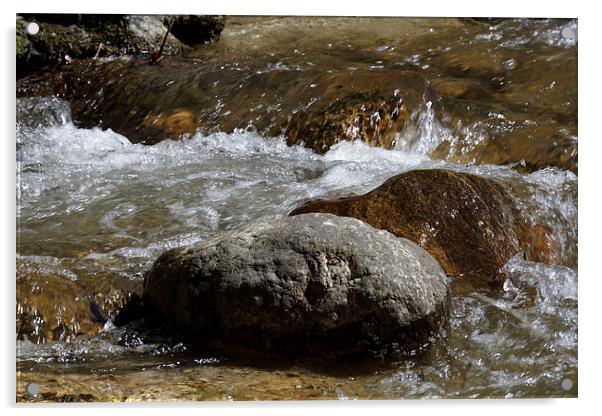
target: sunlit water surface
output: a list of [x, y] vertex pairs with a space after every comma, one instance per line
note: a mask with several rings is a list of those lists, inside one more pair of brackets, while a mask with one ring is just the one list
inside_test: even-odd
[[[577, 175], [551, 167], [524, 175], [508, 166], [484, 165], [459, 165], [429, 159], [427, 153], [444, 132], [427, 108], [416, 120], [412, 144], [402, 141], [395, 150], [372, 148], [360, 143], [341, 142], [322, 156], [300, 146], [287, 146], [283, 137], [267, 138], [250, 129], [231, 133], [199, 134], [177, 141], [165, 141], [153, 146], [135, 145], [111, 130], [77, 128], [64, 111], [53, 126], [32, 128], [17, 123], [17, 219], [18, 227], [17, 268], [20, 273], [46, 274], [85, 282], [100, 278], [127, 281], [140, 288], [144, 272], [164, 250], [200, 241], [216, 232], [237, 228], [261, 219], [281, 218], [307, 199], [368, 192], [393, 175], [415, 169], [444, 168], [472, 173], [508, 184], [517, 194], [517, 203], [526, 219], [546, 225], [561, 248], [560, 266], [543, 265], [514, 258], [505, 266], [507, 278], [502, 289], [452, 298], [450, 333], [420, 356], [395, 362], [349, 364], [299, 361], [271, 362], [248, 361], [199, 352], [181, 343], [118, 342], [123, 331], [108, 323], [98, 337], [80, 337], [70, 342], [50, 342], [37, 345], [28, 341], [17, 341], [18, 396], [26, 400], [25, 385], [37, 382], [43, 399], [104, 400], [205, 400], [413, 398], [576, 396], [577, 386]], [[571, 46], [557, 27], [511, 40], [516, 48], [528, 42], [552, 43], [558, 47]], [[482, 33], [482, 42], [501, 36], [492, 30]], [[379, 54], [391, 46], [381, 45]]]

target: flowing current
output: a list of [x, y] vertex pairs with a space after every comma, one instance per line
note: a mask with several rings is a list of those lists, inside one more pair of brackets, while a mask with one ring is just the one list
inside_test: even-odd
[[[460, 170], [498, 179], [525, 189], [537, 201], [535, 207], [524, 207], [525, 214], [547, 218], [558, 237], [575, 242], [577, 176], [552, 168], [522, 176], [508, 167], [492, 166], [467, 167], [431, 160], [423, 154], [369, 147], [362, 143], [342, 142], [322, 156], [299, 146], [288, 147], [282, 138], [267, 139], [248, 131], [196, 136], [176, 142], [166, 141], [154, 146], [135, 145], [111, 130], [81, 129], [68, 122], [61, 126], [18, 130], [18, 268], [75, 280], [97, 279], [101, 276], [140, 282], [144, 272], [161, 252], [173, 247], [194, 243], [216, 232], [236, 228], [256, 220], [283, 217], [306, 199], [369, 191], [394, 174], [414, 169], [443, 168]], [[454, 298], [449, 339], [436, 344], [426, 356], [417, 361], [392, 363], [374, 372], [347, 366], [334, 375], [302, 367], [264, 368], [246, 364], [233, 364], [219, 357], [189, 356], [184, 345], [121, 345], [115, 342], [119, 330], [108, 325], [98, 337], [36, 345], [28, 341], [18, 341], [19, 367], [28, 380], [58, 379], [59, 389], [91, 389], [100, 397], [113, 389], [148, 392], [148, 398], [236, 399], [255, 398], [353, 398], [534, 396], [552, 391], [559, 395], [571, 394], [560, 387], [564, 379], [577, 380], [577, 277], [575, 268], [545, 265], [514, 259], [507, 264], [509, 278], [493, 304], [476, 297]], [[167, 395], [162, 383], [177, 383], [179, 387]], [[574, 253], [567, 253], [566, 263], [575, 263]]]
[[[40, 329], [38, 339], [17, 340], [17, 394], [25, 395], [27, 385], [34, 382], [49, 400], [216, 400], [457, 398], [575, 396], [577, 389], [577, 176], [570, 171], [551, 167], [524, 174], [510, 165], [467, 165], [431, 159], [428, 152], [454, 134], [440, 125], [427, 102], [396, 149], [386, 150], [358, 142], [340, 142], [322, 156], [301, 146], [288, 146], [284, 137], [267, 137], [250, 128], [229, 133], [195, 134], [176, 141], [167, 140], [152, 146], [131, 143], [127, 138], [109, 129], [76, 127], [65, 104], [49, 98], [41, 106], [52, 115], [33, 128], [31, 123], [17, 123], [17, 280], [34, 275], [39, 283], [25, 286], [32, 297], [44, 289], [43, 283], [49, 279], [74, 283], [81, 287], [103, 287], [108, 300], [113, 286], [140, 293], [144, 273], [161, 253], [171, 248], [196, 243], [219, 231], [235, 229], [261, 219], [281, 218], [307, 200], [320, 197], [329, 198], [372, 190], [393, 175], [416, 169], [448, 169], [476, 174], [505, 183], [515, 192], [517, 205], [527, 221], [546, 226], [561, 249], [557, 265], [548, 265], [512, 258], [504, 268], [507, 276], [502, 288], [476, 292], [452, 298], [450, 332], [422, 355], [401, 361], [341, 364], [297, 360], [278, 362], [253, 362], [200, 352], [177, 341], [154, 342], [130, 337], [109, 320], [99, 335], [68, 337], [62, 341], [47, 341]], [[537, 34], [537, 42], [571, 43], [559, 37], [562, 27]], [[477, 41], [497, 40], [496, 30], [488, 30]], [[51, 295], [66, 301], [80, 294], [59, 292]], [[62, 319], [60, 310], [44, 319]], [[34, 333], [44, 322], [32, 322]], [[520, 36], [513, 41], [522, 46]]]

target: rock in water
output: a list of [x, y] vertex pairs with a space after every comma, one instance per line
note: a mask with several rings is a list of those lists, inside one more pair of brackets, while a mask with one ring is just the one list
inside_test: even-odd
[[52, 341], [71, 341], [81, 335], [92, 336], [98, 334], [106, 320], [113, 319], [120, 307], [128, 302], [133, 293], [131, 290], [135, 283], [124, 280], [111, 279], [110, 285], [100, 279], [85, 282], [78, 280], [71, 280], [63, 276], [50, 273], [41, 274], [29, 271], [26, 267], [18, 265], [16, 285], [17, 296], [16, 311], [16, 333], [17, 339], [26, 339], [37, 344]]
[[[164, 17], [159, 15], [129, 15], [125, 17], [127, 24], [127, 32], [130, 38], [128, 46], [131, 50], [146, 53], [157, 51], [162, 43], [168, 29], [164, 22]], [[170, 33], [167, 37], [164, 47], [163, 54], [170, 55], [177, 54], [182, 49], [183, 45], [180, 40]]]
[[315, 96], [310, 103], [292, 111], [284, 132], [289, 145], [301, 144], [321, 154], [327, 152], [332, 146], [341, 141], [353, 141], [360, 140], [372, 146], [390, 149], [395, 148], [400, 133], [406, 126], [411, 117], [411, 113], [419, 107], [427, 95], [427, 85], [424, 79], [412, 72], [387, 71], [375, 73], [368, 71], [343, 72], [339, 73], [328, 73], [313, 84]]
[[501, 183], [474, 175], [444, 170], [415, 170], [392, 177], [379, 187], [364, 195], [347, 197], [329, 201], [320, 200], [312, 201], [293, 211], [291, 215], [313, 212], [331, 213], [361, 219], [376, 228], [387, 230], [398, 236], [407, 238], [417, 243], [435, 257], [449, 276], [495, 280], [499, 269], [513, 256], [522, 250], [527, 251], [528, 228], [522, 219], [509, 193]]
[[380, 355], [419, 347], [447, 321], [449, 297], [445, 274], [437, 262], [426, 252], [412, 242], [375, 229], [359, 220], [326, 214], [308, 214], [275, 221], [257, 223], [239, 231], [225, 233], [192, 246], [170, 250], [159, 257], [145, 279], [143, 302], [152, 317], [206, 345], [229, 348], [270, 352], [285, 355], [295, 354], [329, 356], [356, 354]]

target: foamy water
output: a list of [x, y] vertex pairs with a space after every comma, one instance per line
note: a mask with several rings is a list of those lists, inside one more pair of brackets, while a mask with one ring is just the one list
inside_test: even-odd
[[[30, 366], [34, 377], [56, 377], [68, 384], [71, 376], [87, 384], [102, 383], [98, 372], [107, 371], [115, 377], [114, 385], [153, 386], [145, 371], [152, 369], [154, 380], [177, 380], [181, 385], [194, 386], [195, 378], [225, 378], [224, 390], [214, 390], [215, 397], [301, 397], [295, 383], [286, 394], [276, 392], [293, 381], [318, 386], [326, 397], [511, 397], [529, 396], [551, 392], [561, 396], [560, 382], [567, 378], [577, 381], [577, 279], [576, 266], [577, 178], [573, 173], [550, 168], [523, 175], [506, 166], [465, 166], [430, 160], [426, 153], [431, 148], [433, 120], [426, 115], [416, 125], [424, 141], [409, 148], [386, 150], [343, 141], [322, 156], [299, 146], [288, 147], [283, 138], [265, 138], [252, 131], [201, 135], [151, 146], [136, 145], [111, 130], [76, 128], [65, 113], [48, 127], [17, 126], [18, 266], [23, 273], [55, 274], [71, 280], [93, 279], [100, 274], [139, 281], [157, 256], [167, 249], [200, 241], [215, 232], [236, 228], [260, 219], [284, 217], [306, 199], [367, 192], [395, 174], [415, 169], [443, 168], [467, 172], [507, 183], [515, 190], [519, 207], [528, 220], [546, 223], [562, 248], [563, 266], [550, 266], [513, 259], [505, 266], [508, 279], [501, 292], [453, 299], [451, 330], [448, 339], [435, 344], [426, 356], [416, 361], [392, 363], [380, 371], [356, 372], [351, 368], [341, 377], [296, 367], [288, 370], [292, 377], [244, 364], [223, 364], [222, 359], [194, 355], [182, 344], [159, 345], [119, 341], [121, 331], [109, 323], [98, 337], [36, 345], [26, 341], [18, 341], [18, 360]], [[252, 379], [267, 382], [263, 390], [247, 380]], [[208, 398], [192, 387], [190, 397]], [[107, 358], [113, 362], [113, 370], [102, 369]]]
[[[506, 279], [501, 288], [476, 291], [452, 298], [450, 327], [446, 338], [437, 341], [424, 355], [397, 362], [339, 364], [292, 361], [251, 362], [207, 354], [175, 340], [150, 340], [107, 322], [98, 336], [40, 343], [17, 340], [17, 392], [22, 392], [28, 382], [36, 382], [42, 392], [60, 395], [92, 394], [96, 400], [205, 400], [405, 398], [541, 397], [577, 395], [577, 181], [575, 173], [550, 167], [524, 174], [508, 166], [470, 164], [485, 146], [494, 142], [504, 148], [507, 133], [529, 132], [510, 144], [521, 145], [553, 132], [556, 138], [577, 144], [577, 21], [514, 19], [495, 24], [454, 19], [380, 18], [232, 17], [218, 43], [201, 46], [162, 66], [126, 65], [123, 74], [108, 71], [110, 84], [91, 106], [118, 131], [136, 128], [146, 113], [183, 108], [212, 120], [207, 133], [147, 146], [133, 144], [126, 137], [106, 128], [84, 128], [72, 118], [69, 104], [56, 98], [17, 100], [17, 274], [63, 280], [89, 288], [101, 285], [141, 288], [144, 273], [164, 250], [198, 242], [213, 234], [241, 227], [258, 220], [282, 217], [308, 199], [335, 197], [372, 190], [391, 176], [414, 169], [442, 168], [474, 174], [504, 183], [513, 191], [516, 203], [527, 222], [546, 228], [561, 251], [554, 266], [513, 258], [502, 268]], [[361, 142], [340, 142], [322, 156], [300, 146], [287, 147], [283, 137], [267, 138], [271, 117], [315, 105], [327, 74], [338, 76], [356, 72], [373, 74], [408, 72], [420, 75], [406, 85], [419, 98], [394, 150], [369, 147]], [[461, 91], [464, 80], [473, 86], [462, 96], [442, 103], [425, 90], [421, 103], [423, 81], [443, 80]], [[427, 156], [447, 141], [450, 157], [470, 162], [463, 166]], [[132, 121], [128, 112], [111, 113], [116, 101], [120, 108], [140, 109]], [[165, 109], [141, 101], [154, 99], [158, 91]], [[140, 87], [124, 97], [121, 90], [130, 84]], [[251, 129], [222, 133], [248, 123]], [[561, 382], [569, 380], [574, 386], [565, 391]], [[565, 157], [577, 155], [565, 144]], [[283, 94], [280, 85], [296, 87]], [[44, 290], [42, 286], [32, 285], [31, 292]], [[69, 300], [78, 294], [58, 294]]]

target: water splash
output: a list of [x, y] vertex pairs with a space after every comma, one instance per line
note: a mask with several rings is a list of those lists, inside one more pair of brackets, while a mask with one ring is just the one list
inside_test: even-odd
[[[154, 146], [132, 145], [127, 138], [109, 130], [77, 128], [66, 119], [57, 125], [51, 120], [41, 127], [17, 126], [19, 251], [18, 264], [27, 272], [57, 274], [67, 278], [92, 279], [106, 274], [136, 280], [164, 250], [200, 241], [213, 233], [234, 228], [262, 219], [283, 217], [306, 199], [369, 191], [393, 175], [415, 169], [442, 168], [471, 173], [504, 182], [514, 189], [520, 209], [531, 222], [544, 222], [554, 233], [567, 258], [576, 258], [577, 175], [555, 168], [524, 175], [507, 166], [485, 165], [458, 165], [430, 159], [426, 154], [450, 133], [440, 126], [429, 103], [413, 118], [406, 143], [393, 150], [370, 147], [362, 142], [341, 142], [321, 156], [299, 146], [288, 147], [283, 137], [267, 139], [252, 131], [196, 135], [176, 141], [166, 141]], [[354, 375], [354, 380], [327, 378], [321, 390], [340, 398], [385, 397], [452, 397], [523, 396], [530, 391], [552, 391], [564, 378], [576, 375], [577, 276], [575, 267], [550, 266], [513, 259], [504, 268], [507, 278], [502, 292], [486, 294], [496, 305], [474, 296], [453, 300], [450, 337], [429, 351], [431, 361], [402, 363], [377, 375]], [[107, 326], [100, 336], [35, 346], [19, 340], [18, 359], [23, 362], [81, 364], [124, 358], [128, 367], [140, 371], [149, 365], [148, 356], [180, 357], [182, 346], [149, 344], [143, 340], [120, 341], [120, 330]], [[163, 374], [182, 369], [180, 358], [152, 366]], [[236, 367], [233, 375], [262, 372]], [[310, 375], [308, 385], [324, 376]], [[205, 364], [206, 356], [193, 358]], [[523, 316], [530, 326], [515, 317]]]

